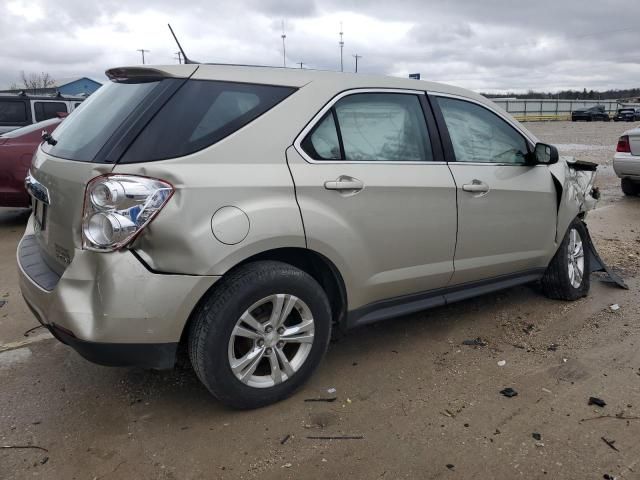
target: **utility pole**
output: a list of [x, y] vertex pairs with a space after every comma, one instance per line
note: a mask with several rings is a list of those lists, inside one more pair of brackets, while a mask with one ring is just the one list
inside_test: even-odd
[[281, 34], [283, 49], [283, 67], [287, 68], [286, 67], [286, 50], [285, 41], [286, 37], [285, 30], [285, 23], [283, 19], [282, 22], [282, 36]]
[[302, 62], [297, 62], [298, 65], [300, 65], [300, 69], [304, 69], [303, 68], [304, 63]]
[[148, 53], [150, 52], [150, 50], [142, 49], [137, 49], [137, 51], [141, 52], [142, 58], [142, 63], [144, 66], [145, 62], [145, 52]]
[[357, 54], [353, 55], [353, 56], [355, 59], [355, 73], [359, 72], [358, 71], [358, 60], [362, 58], [362, 56]]
[[[181, 64], [182, 64], [182, 55], [180, 51], [176, 52], [175, 51], [175, 55], [177, 56], [178, 63]], [[174, 58], [176, 58], [175, 56]]]
[[340, 24], [340, 33], [339, 31], [340, 39], [339, 43], [340, 49], [340, 71], [342, 72], [344, 71], [343, 60], [343, 50], [344, 46], [343, 35], [343, 25], [341, 21]]

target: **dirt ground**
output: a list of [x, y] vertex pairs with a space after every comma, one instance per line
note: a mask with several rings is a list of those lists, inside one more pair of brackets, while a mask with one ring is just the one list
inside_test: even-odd
[[[322, 366], [306, 387], [286, 401], [257, 411], [241, 412], [228, 410], [212, 399], [188, 369], [165, 372], [100, 367], [87, 362], [39, 329], [26, 338], [22, 332], [37, 325], [20, 297], [16, 282], [15, 248], [27, 217], [24, 212], [0, 210], [0, 299], [7, 303], [0, 307], [0, 446], [39, 446], [46, 450], [0, 448], [0, 479], [214, 479], [339, 478], [386, 479], [407, 478], [434, 479], [490, 478], [601, 479], [606, 474], [622, 479], [640, 479], [640, 299], [637, 294], [640, 283], [640, 198], [623, 198], [617, 181], [607, 169], [618, 136], [630, 125], [558, 122], [526, 125], [542, 140], [560, 145], [562, 152], [600, 163], [604, 167], [599, 182], [604, 194], [598, 209], [591, 213], [588, 224], [602, 255], [624, 275], [631, 289], [625, 292], [593, 277], [591, 295], [574, 303], [547, 300], [533, 284], [355, 330], [332, 346]], [[310, 398], [326, 397], [329, 388], [336, 388], [336, 402], [304, 402]], [[487, 346], [465, 346], [462, 341], [482, 337]], [[591, 395], [603, 399], [607, 406], [587, 405]], [[508, 386], [519, 394], [509, 399], [498, 392]], [[350, 436], [358, 438], [334, 440], [308, 438], [326, 436]]]

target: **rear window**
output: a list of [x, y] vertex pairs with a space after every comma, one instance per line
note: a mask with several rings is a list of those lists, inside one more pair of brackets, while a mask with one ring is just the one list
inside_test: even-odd
[[53, 125], [56, 125], [61, 121], [57, 118], [53, 118], [17, 129], [2, 135], [2, 138], [15, 138], [32, 133], [39, 130], [42, 131]]
[[133, 163], [160, 160], [188, 155], [216, 143], [244, 126], [275, 106], [295, 90], [289, 87], [200, 80], [189, 80], [179, 89], [147, 125], [122, 157], [121, 163]]
[[0, 124], [20, 124], [28, 121], [26, 102], [18, 100], [0, 100]]
[[66, 103], [62, 102], [39, 102], [34, 102], [35, 120], [37, 122], [53, 118], [56, 118], [58, 113], [67, 113], [68, 111]]
[[160, 82], [129, 84], [109, 83], [100, 88], [83, 103], [83, 107], [72, 113], [51, 136], [57, 141], [56, 145], [43, 144], [43, 149], [51, 155], [71, 160], [86, 161], [93, 161], [97, 154], [121, 124], [157, 86]]

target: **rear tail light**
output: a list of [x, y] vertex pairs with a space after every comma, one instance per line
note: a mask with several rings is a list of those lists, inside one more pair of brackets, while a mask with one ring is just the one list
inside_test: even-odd
[[163, 207], [174, 193], [174, 189], [172, 185], [165, 181], [147, 177], [114, 174], [97, 177], [88, 183], [85, 194], [82, 226], [83, 248], [96, 251], [112, 251], [122, 248], [133, 240], [152, 220]]
[[616, 149], [616, 152], [627, 153], [631, 153], [629, 138], [627, 135], [624, 135], [619, 138]]

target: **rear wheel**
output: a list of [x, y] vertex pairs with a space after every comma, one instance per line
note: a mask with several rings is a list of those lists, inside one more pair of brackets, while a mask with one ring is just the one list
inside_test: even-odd
[[640, 191], [640, 186], [629, 178], [622, 178], [621, 181], [621, 188], [624, 194], [628, 196], [637, 196]]
[[261, 407], [288, 397], [308, 379], [320, 362], [328, 346], [331, 328], [331, 311], [327, 297], [321, 286], [308, 274], [288, 264], [271, 261], [262, 261], [246, 265], [222, 279], [220, 283], [203, 302], [196, 313], [190, 333], [189, 354], [196, 374], [213, 395], [228, 406], [244, 409]]
[[571, 224], [558, 250], [549, 265], [542, 279], [542, 288], [546, 296], [556, 299], [573, 300], [586, 296], [590, 288], [590, 257], [584, 252], [588, 241], [587, 231], [582, 221], [576, 219]]

